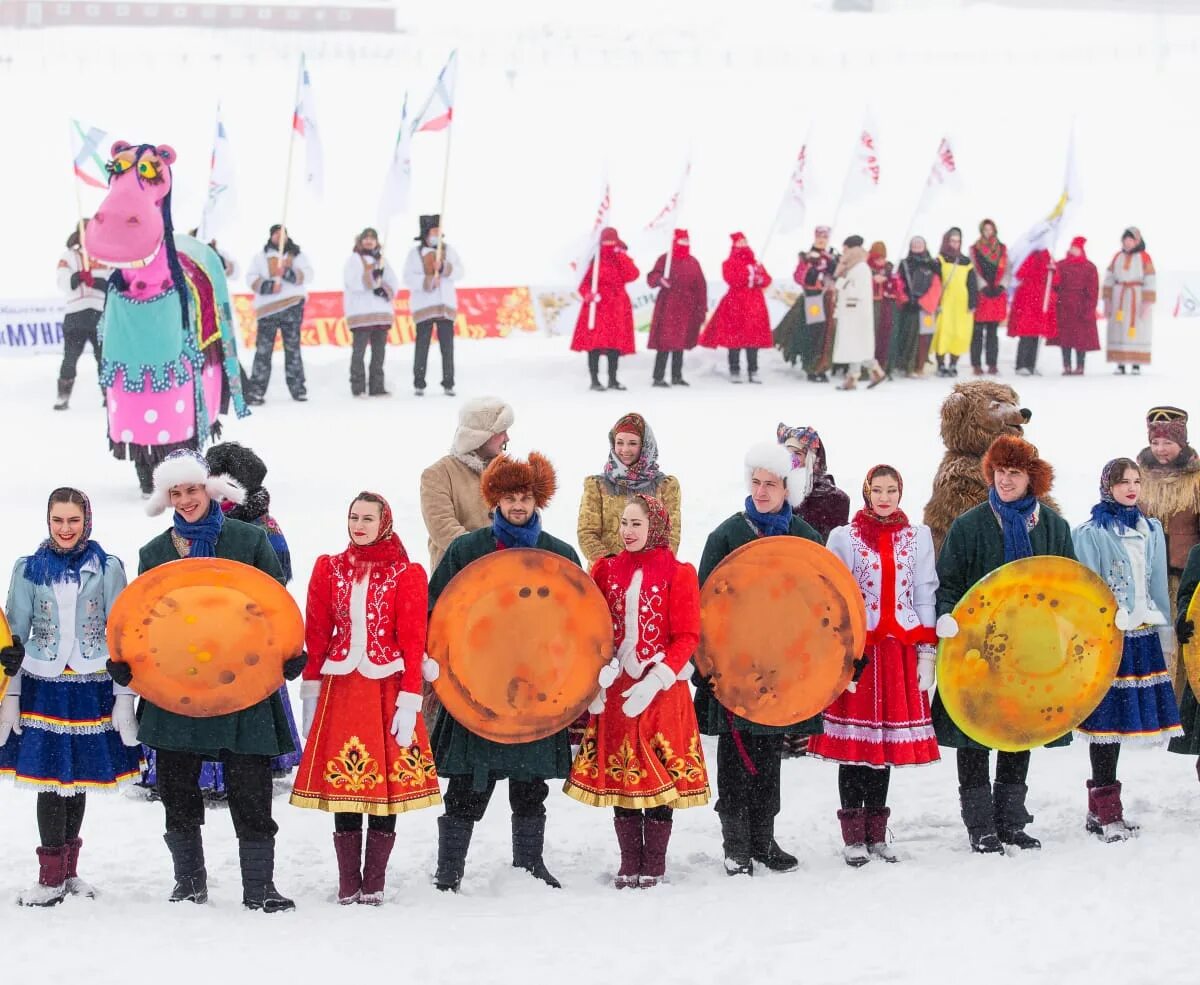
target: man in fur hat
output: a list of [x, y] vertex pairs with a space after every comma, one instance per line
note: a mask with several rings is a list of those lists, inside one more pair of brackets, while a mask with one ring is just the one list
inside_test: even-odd
[[[435, 882], [439, 890], [459, 890], [474, 824], [482, 819], [498, 779], [508, 779], [512, 818], [513, 864], [555, 888], [561, 885], [546, 868], [543, 856], [548, 778], [566, 778], [572, 763], [567, 728], [534, 742], [503, 744], [487, 740], [458, 722], [443, 707], [438, 714], [431, 741], [439, 775], [450, 778], [445, 795], [446, 812], [439, 820], [439, 845]], [[482, 492], [487, 505], [494, 510], [491, 526], [455, 538], [431, 577], [429, 589], [430, 611], [452, 578], [473, 561], [501, 549], [534, 548], [558, 554], [577, 565], [581, 564], [573, 547], [541, 530], [541, 511], [556, 490], [556, 476], [550, 461], [534, 451], [526, 464], [503, 454], [495, 458], [482, 473]], [[441, 668], [432, 658], [426, 657], [423, 668], [427, 680], [436, 680]]]
[[[995, 439], [983, 457], [983, 473], [989, 488], [987, 501], [961, 514], [950, 527], [936, 563], [939, 583], [936, 598], [938, 638], [954, 638], [959, 630], [951, 611], [979, 580], [1005, 563], [1031, 556], [1055, 556], [1076, 559], [1068, 523], [1045, 503], [1055, 475], [1051, 466], [1040, 458], [1036, 447], [1017, 436], [1003, 435]], [[1023, 850], [1040, 848], [1040, 842], [1023, 830], [1033, 819], [1025, 809], [1030, 752], [998, 752], [994, 788], [990, 776], [989, 748], [966, 736], [948, 714], [938, 694], [932, 704], [932, 717], [939, 745], [956, 749], [962, 817], [975, 853], [1002, 853], [1006, 844]], [[1048, 745], [1066, 745], [1072, 740], [1069, 733]]]
[[414, 355], [414, 393], [422, 397], [426, 387], [426, 370], [431, 339], [436, 329], [442, 364], [442, 387], [446, 395], [454, 397], [454, 330], [456, 315], [456, 281], [462, 277], [463, 270], [459, 256], [441, 237], [440, 215], [421, 215], [419, 219], [419, 234], [416, 238], [417, 244], [410, 252], [405, 263], [403, 279], [410, 292], [410, 309], [416, 329], [416, 341]]
[[462, 406], [450, 453], [423, 471], [420, 484], [421, 509], [429, 536], [430, 570], [435, 570], [452, 541], [465, 533], [488, 526], [491, 522], [488, 507], [480, 491], [480, 477], [485, 469], [505, 448], [509, 439], [508, 430], [515, 420], [511, 406], [496, 397], [486, 396], [471, 400]]
[[[186, 717], [161, 708], [144, 699], [141, 704], [138, 740], [154, 749], [157, 761], [158, 789], [165, 811], [166, 841], [174, 863], [175, 885], [169, 901], [207, 902], [207, 881], [201, 832], [205, 811], [198, 781], [203, 761], [218, 761], [223, 765], [231, 817], [238, 837], [244, 907], [273, 913], [294, 908], [294, 902], [280, 894], [273, 885], [275, 823], [272, 818], [271, 758], [295, 751], [281, 697], [278, 692], [240, 712], [205, 718]], [[256, 567], [282, 584], [285, 578], [264, 529], [226, 516], [219, 505], [224, 499], [242, 503], [245, 490], [228, 475], [212, 475], [204, 458], [194, 451], [182, 450], [171, 454], [153, 470], [154, 489], [146, 510], [153, 517], [173, 506], [173, 526], [146, 543], [139, 554], [139, 575], [160, 565], [188, 558], [226, 558]], [[114, 681], [127, 687], [135, 677], [131, 664], [109, 659], [107, 667]], [[301, 675], [307, 658], [303, 651], [284, 662], [284, 677], [290, 681]]]
[[[805, 736], [821, 732], [821, 716], [780, 727], [759, 725], [742, 718], [720, 704], [707, 680], [697, 672], [692, 681], [697, 687], [694, 702], [701, 733], [718, 736], [716, 785], [718, 797], [715, 807], [721, 822], [726, 872], [731, 875], [752, 874], [755, 862], [773, 871], [789, 871], [797, 867], [799, 860], [779, 847], [774, 838], [775, 818], [780, 809], [780, 764], [787, 736]], [[761, 537], [779, 535], [801, 537], [822, 545], [822, 536], [794, 512], [789, 497], [790, 487], [803, 482], [802, 469], [794, 468], [792, 455], [783, 444], [765, 443], [751, 447], [745, 458], [745, 479], [748, 493], [742, 509], [721, 523], [708, 537], [697, 573], [702, 586], [722, 561], [740, 547]]]

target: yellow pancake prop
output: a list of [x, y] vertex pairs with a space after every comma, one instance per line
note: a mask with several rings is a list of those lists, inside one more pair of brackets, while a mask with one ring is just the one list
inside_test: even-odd
[[282, 662], [302, 652], [304, 645], [303, 618], [293, 598], [281, 584], [261, 570], [239, 562], [216, 558], [186, 558], [153, 568], [130, 583], [115, 601], [108, 621], [107, 636], [110, 658], [129, 663], [133, 669], [132, 689], [160, 708], [191, 718], [213, 717], [243, 710], [267, 698], [283, 684]]
[[1010, 562], [986, 575], [965, 594], [952, 613], [960, 628], [957, 636], [940, 641], [937, 663], [937, 687], [946, 711], [965, 734], [981, 744], [1003, 751], [1018, 752], [1041, 746], [1073, 730], [1097, 707], [1113, 683], [1122, 655], [1123, 633], [1115, 624], [1118, 605], [1105, 580], [1084, 565], [1064, 557], [1038, 556]]
[[[1189, 683], [1195, 696], [1200, 697], [1200, 640], [1193, 636], [1192, 641], [1182, 647], [1182, 658], [1185, 664]], [[1193, 593], [1186, 611], [1186, 618], [1194, 623], [1200, 620], [1200, 589]]]
[[853, 674], [853, 663], [863, 652], [866, 635], [866, 612], [855, 578], [839, 559], [819, 544], [793, 536], [769, 536], [742, 546], [726, 557], [709, 576], [701, 591], [702, 640], [693, 661], [703, 675], [710, 675], [714, 692], [721, 704], [743, 718], [761, 725], [783, 726], [808, 719], [826, 709], [845, 689]]
[[[0, 649], [10, 646], [13, 642], [10, 626], [4, 613], [0, 610]], [[2, 700], [6, 692], [10, 678], [0, 670], [0, 700]]]
[[531, 742], [556, 734], [580, 716], [598, 692], [597, 674], [613, 655], [613, 623], [605, 597], [583, 569], [561, 556], [540, 549], [520, 548], [499, 550], [470, 563], [453, 577], [438, 599], [430, 619], [427, 651], [440, 665], [440, 675], [432, 687], [448, 713], [460, 724], [488, 740], [504, 744]]

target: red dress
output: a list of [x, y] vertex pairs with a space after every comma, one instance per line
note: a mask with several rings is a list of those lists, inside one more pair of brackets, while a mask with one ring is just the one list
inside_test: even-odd
[[707, 348], [771, 348], [773, 343], [769, 317], [763, 291], [771, 284], [771, 277], [762, 265], [756, 261], [753, 249], [733, 247], [722, 267], [723, 276], [729, 288], [718, 304], [708, 324], [700, 335], [700, 345]]
[[1046, 250], [1037, 250], [1029, 255], [1022, 263], [1017, 273], [1018, 285], [1013, 296], [1007, 331], [1010, 337], [1039, 337], [1051, 340], [1057, 336], [1057, 296], [1058, 274], [1052, 267], [1051, 254]]
[[[634, 553], [626, 552], [597, 561], [591, 575], [606, 596], [612, 615], [615, 647], [622, 666], [618, 676], [608, 689], [604, 711], [591, 717], [564, 788], [566, 795], [591, 806], [639, 809], [666, 805], [679, 809], [706, 804], [709, 798], [708, 777], [689, 685], [691, 655], [700, 641], [699, 583], [693, 566], [678, 561], [666, 546]], [[648, 707], [636, 718], [627, 718], [622, 711], [623, 693], [642, 677], [660, 653], [661, 663], [678, 676], [673, 686], [655, 696]], [[686, 665], [688, 673], [678, 680]]]
[[[356, 586], [350, 552], [318, 557], [309, 585], [306, 618], [307, 665], [304, 672], [304, 688], [319, 686], [318, 702], [290, 800], [296, 806], [335, 811], [388, 815], [440, 804], [438, 779], [425, 727], [419, 711], [428, 609], [428, 583], [423, 567], [408, 560], [402, 549], [396, 562], [372, 565], [367, 579]], [[414, 740], [402, 748], [390, 732], [399, 693], [409, 694], [417, 712]]]
[[824, 733], [809, 739], [808, 753], [819, 758], [870, 767], [926, 765], [940, 759], [927, 695], [917, 687], [918, 647], [932, 654], [935, 638], [933, 629], [937, 581], [931, 532], [927, 526], [900, 525], [890, 534], [892, 550], [879, 551], [884, 542], [866, 543], [872, 538], [853, 523], [830, 532], [827, 547], [841, 559], [854, 574], [867, 607], [868, 629], [866, 655], [869, 660], [854, 692], [844, 691], [824, 713]]
[[578, 289], [585, 300], [580, 310], [571, 344], [571, 351], [584, 351], [615, 349], [623, 356], [635, 353], [634, 321], [632, 307], [625, 285], [636, 280], [639, 275], [639, 270], [627, 253], [616, 244], [606, 243], [601, 246], [597, 289], [600, 299], [595, 305], [595, 325], [589, 330], [589, 311], [592, 305], [588, 303], [592, 288], [592, 263], [588, 267]]

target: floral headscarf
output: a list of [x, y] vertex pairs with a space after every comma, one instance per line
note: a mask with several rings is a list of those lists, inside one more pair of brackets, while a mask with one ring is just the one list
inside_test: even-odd
[[643, 494], [639, 494], [634, 498], [645, 506], [648, 516], [648, 534], [646, 542], [642, 550], [647, 551], [657, 548], [669, 547], [669, 540], [671, 527], [669, 514], [662, 502], [653, 496]]
[[[657, 442], [649, 425], [640, 414], [630, 413], [623, 416], [609, 433], [610, 449], [603, 473], [604, 477], [619, 491], [628, 495], [639, 493], [652, 493], [657, 487], [661, 477], [657, 460], [658, 456]], [[636, 434], [640, 437], [642, 445], [639, 457], [627, 467], [615, 454], [615, 440], [618, 433]]]

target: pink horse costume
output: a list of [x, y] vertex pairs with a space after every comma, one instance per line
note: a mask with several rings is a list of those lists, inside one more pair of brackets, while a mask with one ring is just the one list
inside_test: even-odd
[[153, 468], [176, 448], [196, 449], [219, 434], [218, 414], [227, 413], [231, 400], [238, 418], [249, 415], [242, 394], [231, 305], [222, 261], [209, 246], [173, 231], [171, 215], [171, 170], [177, 155], [168, 145], [133, 145], [119, 141], [111, 147], [108, 194], [85, 232], [88, 254], [113, 268], [100, 327], [102, 346], [101, 384], [107, 389], [109, 444], [115, 458], [133, 460], [144, 496], [152, 492]]

